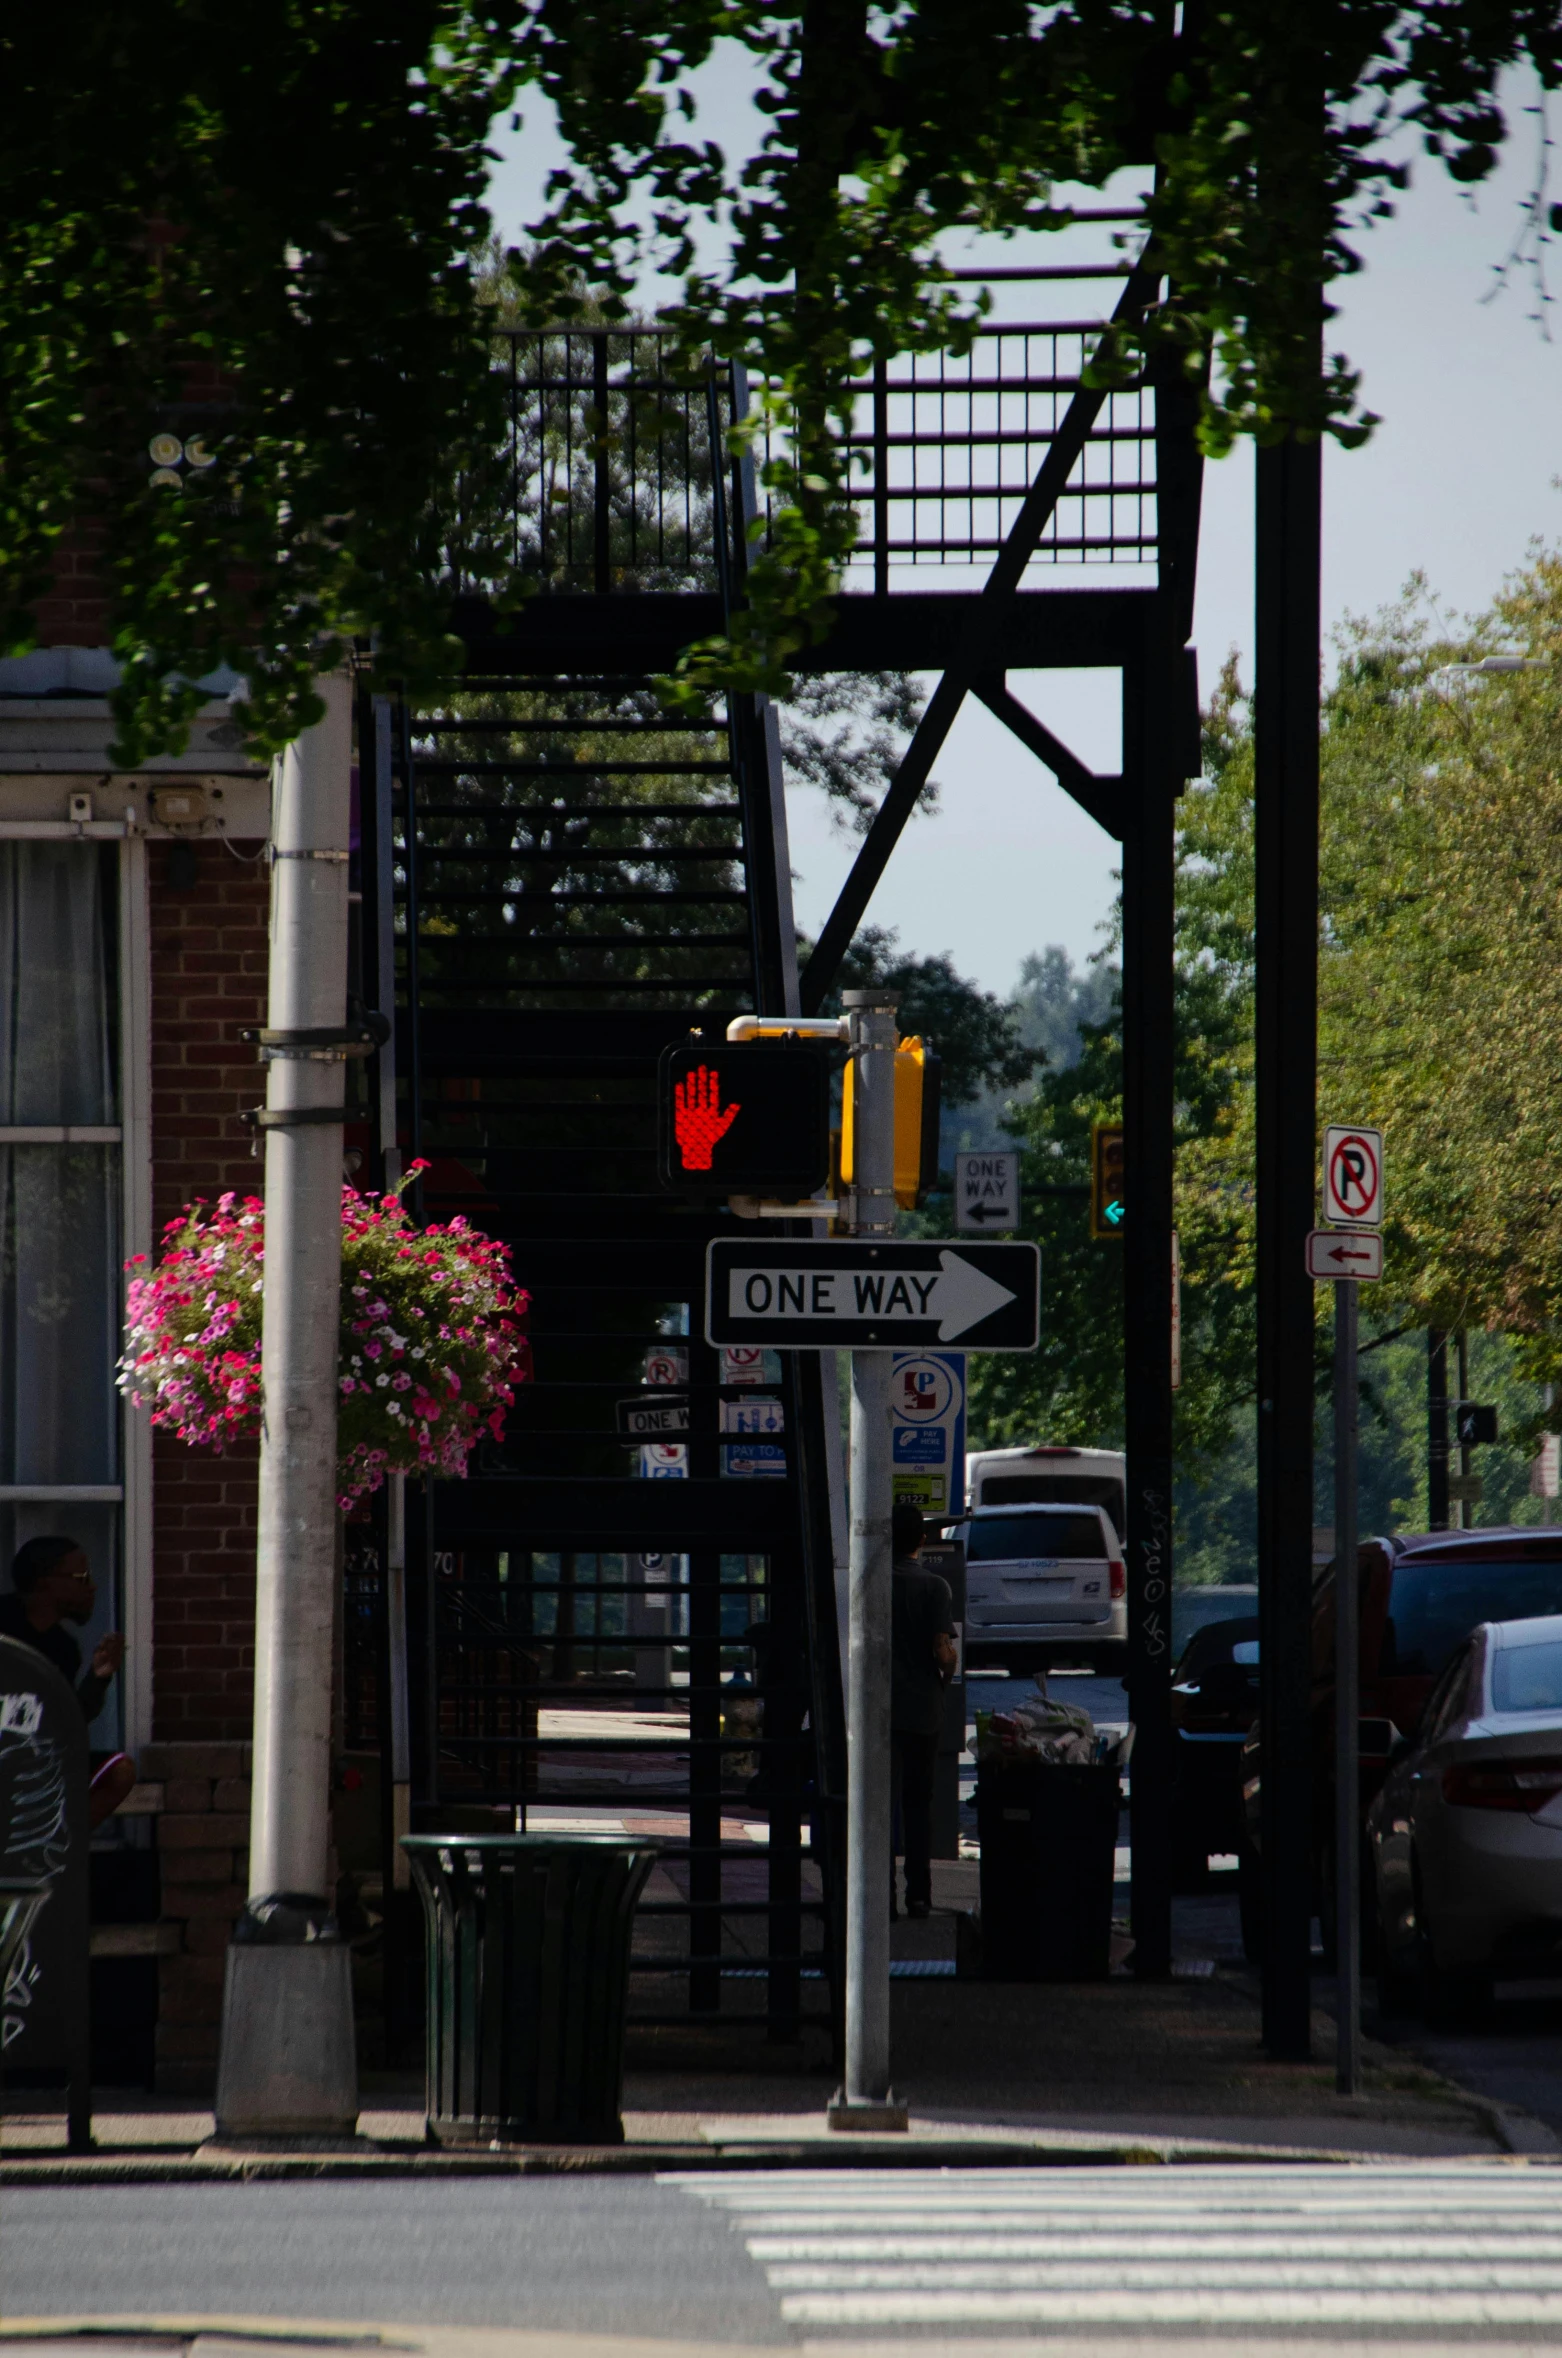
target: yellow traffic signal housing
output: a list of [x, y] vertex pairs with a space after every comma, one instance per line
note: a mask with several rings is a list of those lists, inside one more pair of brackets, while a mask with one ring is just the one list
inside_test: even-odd
[[1090, 1231], [1093, 1239], [1121, 1238], [1125, 1215], [1125, 1174], [1124, 1129], [1121, 1123], [1098, 1122], [1092, 1125]]
[[[941, 1062], [920, 1035], [899, 1039], [895, 1063], [895, 1161], [894, 1186], [897, 1205], [906, 1210], [919, 1209], [937, 1180], [941, 1093]], [[844, 1187], [854, 1184], [854, 1063], [848, 1062], [845, 1070], [839, 1176]]]

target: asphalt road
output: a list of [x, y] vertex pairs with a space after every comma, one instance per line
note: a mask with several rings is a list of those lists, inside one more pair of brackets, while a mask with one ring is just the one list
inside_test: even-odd
[[234, 2314], [663, 2335], [710, 2342], [786, 2340], [774, 2298], [725, 2216], [650, 2178], [583, 2177], [496, 2183], [481, 2179], [428, 2183], [0, 2189], [0, 2279], [4, 2314]]
[[196, 2188], [6, 2189], [0, 2197], [5, 2316], [245, 2316], [399, 2325], [493, 2326], [559, 2334], [608, 2333], [679, 2342], [894, 2350], [929, 2329], [945, 2344], [1023, 2349], [1016, 2336], [1065, 2333], [1070, 2353], [1124, 2348], [1233, 2349], [1354, 2349], [1381, 2341], [1426, 2350], [1562, 2348], [1562, 2215], [1554, 2172], [1497, 2165], [985, 2171], [855, 2170], [699, 2174], [684, 2178]]

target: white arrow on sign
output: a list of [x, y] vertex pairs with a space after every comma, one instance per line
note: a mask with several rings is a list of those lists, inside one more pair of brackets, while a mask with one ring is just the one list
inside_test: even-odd
[[949, 1342], [971, 1331], [1018, 1296], [954, 1250], [943, 1250], [938, 1271], [857, 1268], [816, 1269], [802, 1275], [789, 1268], [748, 1265], [730, 1269], [727, 1297], [731, 1316], [808, 1323], [831, 1318], [923, 1326], [936, 1318], [940, 1341]]
[[940, 1273], [935, 1282], [933, 1294], [934, 1313], [940, 1318], [940, 1340], [950, 1341], [974, 1328], [1006, 1303], [1017, 1298], [1012, 1290], [997, 1283], [959, 1254], [946, 1251], [940, 1255]]
[[1372, 1282], [1381, 1279], [1383, 1271], [1383, 1240], [1379, 1233], [1361, 1230], [1315, 1230], [1308, 1234], [1306, 1252], [1307, 1274], [1315, 1280], [1351, 1279], [1360, 1282]]

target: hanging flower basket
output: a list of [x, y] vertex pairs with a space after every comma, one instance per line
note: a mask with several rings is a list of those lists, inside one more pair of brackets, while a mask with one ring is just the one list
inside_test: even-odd
[[[415, 1227], [395, 1194], [373, 1197], [342, 1190], [342, 1270], [338, 1389], [339, 1504], [348, 1509], [395, 1471], [461, 1476], [481, 1432], [502, 1433], [504, 1411], [530, 1375], [530, 1348], [520, 1329], [530, 1298], [510, 1281], [508, 1247], [484, 1237], [459, 1216], [446, 1226]], [[127, 1295], [127, 1341], [118, 1383], [133, 1403], [183, 1440], [219, 1450], [260, 1430], [264, 1204], [228, 1192], [211, 1208], [200, 1200], [167, 1225], [164, 1258], [149, 1274], [132, 1276]]]

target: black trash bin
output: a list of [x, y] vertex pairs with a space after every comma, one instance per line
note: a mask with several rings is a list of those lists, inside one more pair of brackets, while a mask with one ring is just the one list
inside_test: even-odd
[[1100, 1763], [984, 1762], [979, 1769], [976, 1796], [980, 1853], [981, 1974], [985, 1979], [1034, 1982], [1105, 1978], [1109, 1972], [1115, 1852], [1120, 1804], [1120, 1765], [1115, 1758]]
[[429, 2136], [445, 2144], [513, 2141], [622, 2143], [621, 2094], [630, 1948], [635, 1905], [657, 1855], [654, 1847], [608, 1836], [425, 1834], [403, 1838], [425, 1913], [427, 1972], [427, 2110]]

